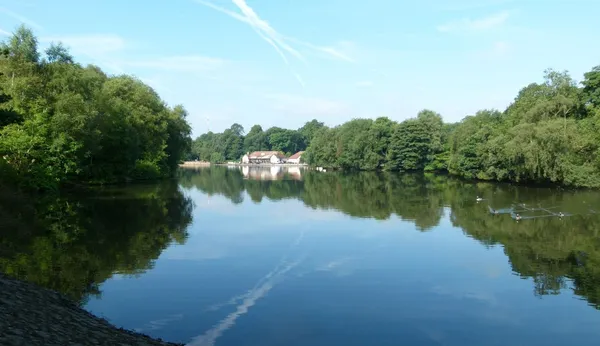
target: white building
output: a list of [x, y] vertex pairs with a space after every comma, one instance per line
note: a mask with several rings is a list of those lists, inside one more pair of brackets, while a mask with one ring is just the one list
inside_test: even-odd
[[266, 164], [268, 163], [273, 164], [277, 164], [282, 163], [284, 159], [284, 155], [280, 152], [274, 151], [256, 151], [258, 152], [249, 153], [245, 154], [242, 158], [242, 163], [247, 164]]
[[295, 154], [291, 156], [287, 159], [287, 163], [295, 164], [299, 164], [301, 160], [302, 154], [303, 156], [304, 151], [300, 151]]

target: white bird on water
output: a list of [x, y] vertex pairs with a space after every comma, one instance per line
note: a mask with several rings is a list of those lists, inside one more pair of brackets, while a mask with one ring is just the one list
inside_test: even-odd
[[478, 196], [477, 195], [476, 201], [479, 201], [477, 202], [482, 201], [483, 201], [483, 198], [482, 198]]

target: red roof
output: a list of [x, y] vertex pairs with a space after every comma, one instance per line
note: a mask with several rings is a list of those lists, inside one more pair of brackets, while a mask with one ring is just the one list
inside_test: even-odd
[[288, 158], [288, 160], [291, 159], [299, 159], [300, 157], [304, 152], [305, 151], [300, 151], [296, 153]]
[[249, 154], [249, 158], [267, 158], [273, 156], [271, 155], [275, 155], [279, 158], [283, 158], [284, 156], [281, 152], [275, 151], [256, 151]]

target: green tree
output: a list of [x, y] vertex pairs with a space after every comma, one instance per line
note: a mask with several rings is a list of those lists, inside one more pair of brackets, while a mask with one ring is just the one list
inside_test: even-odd
[[323, 122], [320, 122], [316, 119], [314, 119], [310, 121], [305, 123], [298, 131], [303, 137], [304, 139], [304, 148], [307, 148], [310, 144], [317, 132], [325, 126]]
[[48, 49], [45, 52], [49, 63], [61, 62], [62, 63], [74, 63], [74, 59], [65, 46], [61, 43], [56, 44], [52, 43]]
[[[428, 109], [423, 110], [414, 118], [397, 123], [387, 118], [367, 119], [353, 119], [332, 128], [325, 127], [323, 123], [314, 119], [296, 131], [277, 127], [270, 128], [266, 131], [256, 124], [243, 139], [243, 151], [276, 150], [290, 154], [306, 148], [304, 160], [311, 165], [344, 170], [375, 170], [445, 172], [472, 179], [551, 184], [584, 187], [600, 187], [600, 108], [598, 104], [600, 85], [600, 67], [594, 67], [585, 77], [580, 88], [567, 71], [545, 70], [542, 82], [530, 84], [521, 89], [513, 101], [504, 111], [483, 109], [457, 123], [444, 123], [440, 114]], [[214, 151], [229, 159], [237, 159], [239, 144], [228, 132], [242, 133], [230, 130], [208, 137], [199, 136], [194, 145], [195, 151], [208, 158]]]
[[244, 152], [251, 152], [268, 149], [267, 137], [260, 125], [254, 125], [245, 137], [244, 140]]
[[267, 130], [265, 134], [269, 145], [269, 149], [275, 151], [281, 151], [288, 154], [292, 154], [298, 151], [305, 149], [304, 145], [304, 141], [301, 135], [298, 131], [280, 128], [278, 127], [272, 127]]
[[600, 64], [599, 66], [595, 66], [592, 70], [584, 74], [584, 79], [582, 83], [584, 87], [583, 90], [584, 102], [595, 108], [600, 108]]
[[180, 106], [173, 109], [166, 106], [155, 91], [134, 77], [128, 76], [108, 76], [95, 66], [83, 67], [75, 62], [66, 48], [61, 44], [52, 44], [46, 52], [46, 58], [41, 59], [37, 47], [37, 39], [29, 29], [21, 25], [0, 49], [0, 158], [6, 175], [12, 176], [14, 184], [33, 189], [56, 189], [63, 184], [78, 183], [103, 183], [167, 177], [174, 173], [180, 160], [189, 150], [190, 128], [185, 117], [185, 110]]
[[24, 25], [20, 25], [16, 30], [6, 45], [11, 58], [20, 61], [32, 63], [36, 63], [40, 60], [40, 55], [38, 51], [38, 41], [32, 31]]

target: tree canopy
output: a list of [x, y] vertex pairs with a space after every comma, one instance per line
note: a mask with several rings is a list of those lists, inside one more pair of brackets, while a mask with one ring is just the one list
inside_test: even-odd
[[208, 132], [203, 134], [194, 140], [188, 158], [217, 163], [228, 161], [238, 161], [245, 153], [264, 150], [265, 151], [279, 151], [291, 155], [299, 151], [305, 150], [315, 135], [317, 131], [324, 127], [323, 123], [313, 119], [297, 130], [293, 130], [276, 127], [272, 127], [264, 131], [260, 125], [254, 125], [246, 135], [243, 126], [236, 123], [221, 133]]
[[76, 63], [66, 47], [60, 43], [52, 44], [43, 55], [38, 52], [37, 39], [30, 29], [21, 25], [7, 41], [0, 44], [0, 179], [24, 187], [35, 189], [53, 189], [65, 183], [82, 182], [114, 182], [165, 177], [173, 174], [183, 156], [189, 152], [191, 129], [186, 119], [187, 113], [181, 106], [169, 107], [154, 90], [134, 77], [125, 75], [109, 76], [96, 66], [83, 66]]
[[374, 121], [369, 119], [355, 119], [333, 128], [323, 128], [314, 135], [305, 155], [309, 164], [336, 169], [410, 171], [441, 171], [468, 178], [484, 180], [558, 184], [582, 187], [600, 187], [600, 66], [585, 74], [581, 87], [565, 72], [546, 70], [543, 83], [533, 83], [523, 88], [511, 104], [503, 112], [496, 110], [482, 110], [454, 124], [444, 123], [440, 115], [430, 110], [421, 111], [418, 116], [398, 123], [385, 118], [380, 118]]
[[385, 117], [374, 119], [354, 119], [334, 127], [328, 127], [315, 119], [296, 130], [273, 127], [264, 131], [260, 125], [254, 125], [245, 137], [237, 124], [222, 133], [207, 133], [195, 139], [190, 157], [215, 162], [240, 159], [243, 153], [259, 150], [276, 150], [290, 154], [305, 149], [304, 160], [311, 165], [340, 170], [432, 171], [444, 172], [471, 179], [564, 185], [576, 187], [600, 187], [600, 65], [585, 74], [581, 86], [565, 71], [545, 70], [543, 82], [529, 84], [521, 89], [511, 104], [503, 111], [492, 109], [481, 110], [456, 123], [444, 123], [441, 115], [432, 110], [422, 110], [416, 117], [397, 122]]

